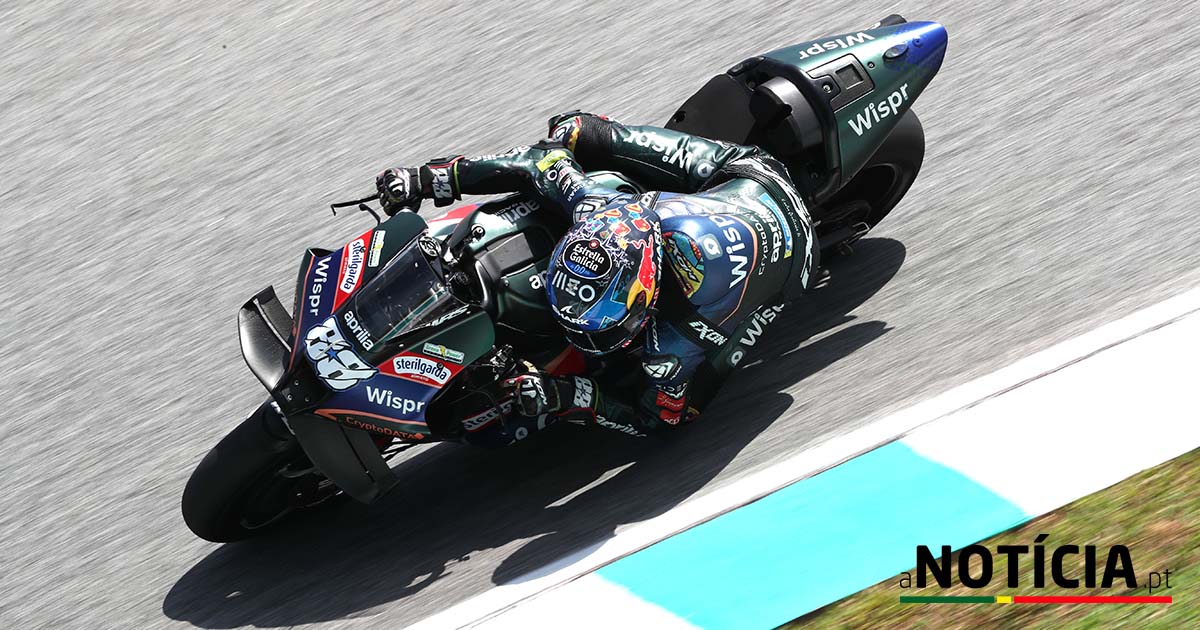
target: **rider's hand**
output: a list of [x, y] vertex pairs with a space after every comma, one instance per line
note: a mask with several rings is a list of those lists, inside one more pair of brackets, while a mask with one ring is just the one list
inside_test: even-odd
[[558, 377], [547, 373], [534, 370], [506, 380], [504, 384], [513, 389], [514, 411], [528, 417], [536, 417], [549, 414], [575, 424], [587, 425], [595, 422], [598, 392], [596, 383], [592, 379], [576, 376]]
[[552, 414], [564, 410], [571, 399], [564, 396], [563, 387], [564, 383], [552, 375], [542, 372], [529, 372], [504, 381], [505, 385], [512, 388], [514, 395], [515, 409], [520, 414], [529, 417], [536, 417], [545, 414]]
[[376, 177], [376, 185], [384, 211], [390, 216], [404, 210], [416, 211], [422, 199], [419, 169], [415, 168], [392, 168], [384, 171]]

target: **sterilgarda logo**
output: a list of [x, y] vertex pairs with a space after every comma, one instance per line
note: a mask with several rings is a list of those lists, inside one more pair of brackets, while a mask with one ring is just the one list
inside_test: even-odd
[[456, 371], [451, 369], [442, 363], [428, 358], [405, 354], [393, 358], [391, 362], [391, 370], [385, 372], [413, 381], [434, 386], [443, 386], [452, 378]]
[[344, 267], [341, 282], [339, 286], [340, 291], [347, 294], [351, 293], [356, 289], [361, 278], [365, 258], [367, 251], [365, 240], [360, 237], [347, 245], [344, 257]]
[[819, 55], [829, 51], [848, 48], [875, 39], [873, 36], [864, 32], [859, 32], [843, 37], [821, 42], [815, 43], [800, 51], [799, 56], [801, 60], [809, 59], [809, 57]]
[[[995, 555], [1006, 557], [1005, 585], [1009, 588], [1019, 588], [1023, 576], [1030, 575], [1022, 569], [1032, 569], [1033, 589], [1047, 588], [1047, 574], [1056, 587], [1063, 589], [1091, 588], [1135, 590], [1140, 587], [1130, 549], [1124, 545], [1114, 545], [1106, 549], [1093, 545], [1063, 544], [1047, 549], [1048, 534], [1042, 533], [1035, 538], [1033, 545], [997, 545]], [[997, 576], [994, 555], [988, 548], [976, 543], [962, 548], [954, 559], [950, 545], [941, 545], [939, 557], [926, 545], [917, 545], [915, 577], [911, 572], [902, 573], [899, 584], [902, 589], [925, 588], [932, 582], [943, 589], [953, 586], [956, 577], [959, 584], [971, 589], [989, 588]], [[955, 599], [979, 603], [1104, 603], [1117, 596], [1121, 603], [1169, 603], [1170, 597], [1131, 597], [1126, 595], [1106, 597], [1033, 597], [1041, 602], [1032, 601], [1020, 602], [1021, 596], [1004, 597], [944, 596], [901, 596], [902, 603], [963, 603]], [[1171, 570], [1149, 571], [1143, 583], [1151, 595], [1156, 589], [1171, 588], [1170, 580]]]

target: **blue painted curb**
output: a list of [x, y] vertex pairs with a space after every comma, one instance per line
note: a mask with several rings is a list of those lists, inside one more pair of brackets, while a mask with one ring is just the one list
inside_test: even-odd
[[630, 555], [596, 571], [600, 576], [704, 629], [773, 628], [914, 567], [916, 544], [965, 546], [1031, 519], [1020, 508], [958, 472], [921, 456], [901, 442], [893, 442]]

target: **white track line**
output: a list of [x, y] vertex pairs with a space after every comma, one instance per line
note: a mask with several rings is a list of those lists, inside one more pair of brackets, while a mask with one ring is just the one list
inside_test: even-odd
[[542, 591], [576, 579], [600, 567], [686, 529], [903, 436], [918, 427], [1022, 385], [1200, 309], [1200, 289], [1194, 289], [1015, 362], [1009, 366], [851, 432], [828, 439], [770, 467], [737, 480], [696, 499], [689, 500], [659, 516], [633, 526], [608, 539], [563, 558], [539, 570], [485, 592], [410, 626], [419, 630], [468, 627]]

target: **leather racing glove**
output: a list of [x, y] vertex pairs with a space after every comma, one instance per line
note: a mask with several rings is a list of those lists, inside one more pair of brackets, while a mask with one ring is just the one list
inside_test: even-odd
[[514, 393], [515, 410], [522, 415], [529, 417], [552, 415], [572, 423], [584, 425], [594, 423], [597, 397], [596, 383], [590, 379], [576, 376], [568, 377], [558, 377], [545, 372], [533, 371], [506, 380], [505, 385], [512, 388]]
[[379, 193], [382, 207], [389, 216], [405, 210], [416, 211], [419, 207], [423, 196], [419, 168], [390, 168], [379, 174], [376, 178], [376, 187]]

